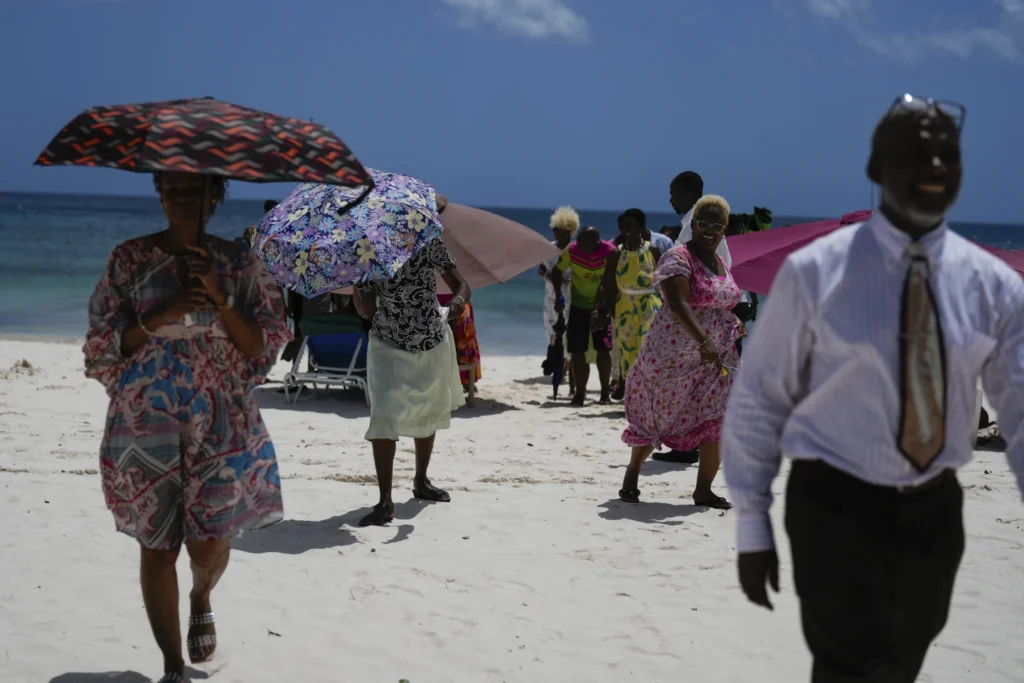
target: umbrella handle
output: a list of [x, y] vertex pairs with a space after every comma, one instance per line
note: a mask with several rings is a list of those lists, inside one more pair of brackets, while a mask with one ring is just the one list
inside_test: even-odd
[[368, 178], [366, 188], [360, 196], [352, 202], [344, 207], [344, 209], [338, 212], [338, 216], [342, 217], [363, 202], [368, 196], [375, 186], [372, 178]]

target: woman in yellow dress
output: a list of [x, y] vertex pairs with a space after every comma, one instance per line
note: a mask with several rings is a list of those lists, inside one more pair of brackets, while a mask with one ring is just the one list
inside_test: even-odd
[[662, 302], [659, 294], [652, 284], [656, 266], [661, 252], [646, 240], [646, 217], [640, 209], [631, 209], [619, 216], [620, 243], [618, 252], [610, 257], [597, 299], [598, 303], [595, 324], [606, 324], [609, 311], [614, 310], [613, 327], [618, 360], [620, 386], [622, 386], [639, 354], [641, 347], [657, 311], [661, 308]]

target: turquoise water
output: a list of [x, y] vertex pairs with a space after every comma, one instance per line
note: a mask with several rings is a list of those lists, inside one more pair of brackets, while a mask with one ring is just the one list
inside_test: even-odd
[[[114, 197], [0, 193], [0, 332], [44, 335], [83, 336], [87, 301], [113, 247], [126, 239], [165, 228], [164, 216], [155, 197]], [[512, 354], [544, 354], [545, 346], [542, 322], [543, 282], [532, 270], [508, 282], [476, 291], [473, 298], [479, 336], [484, 352]], [[230, 200], [215, 214], [210, 226], [210, 232], [233, 239], [262, 216], [262, 201]], [[961, 223], [952, 227], [970, 239], [1006, 249], [1024, 248], [1024, 226]], [[548, 237], [550, 209], [487, 209], [523, 224]], [[582, 222], [594, 225], [608, 238], [616, 234], [616, 212], [580, 210]], [[669, 213], [647, 213], [651, 229], [678, 222], [678, 217]], [[775, 225], [801, 223], [814, 218], [775, 217]]]

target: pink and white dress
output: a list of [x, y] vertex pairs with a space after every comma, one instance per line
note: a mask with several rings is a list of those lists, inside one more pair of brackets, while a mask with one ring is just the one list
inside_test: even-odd
[[[652, 445], [682, 450], [694, 449], [701, 444], [718, 442], [734, 371], [723, 376], [721, 366], [702, 364], [697, 342], [687, 332], [678, 318], [666, 304], [658, 312], [645, 339], [639, 356], [626, 379], [625, 413], [628, 424], [622, 435], [623, 442], [632, 447]], [[741, 323], [731, 311], [739, 301], [740, 291], [728, 269], [724, 277], [712, 272], [682, 244], [665, 253], [658, 263], [653, 280], [654, 287], [673, 277], [686, 277], [690, 283], [690, 305], [728, 367], [737, 368], [739, 359], [735, 344], [741, 333]]]

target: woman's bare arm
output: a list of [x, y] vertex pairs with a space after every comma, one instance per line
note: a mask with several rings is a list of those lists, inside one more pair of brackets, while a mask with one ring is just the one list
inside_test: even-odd
[[620, 256], [620, 252], [615, 252], [608, 257], [603, 275], [602, 280], [595, 298], [597, 310], [606, 312], [614, 309], [618, 293], [618, 287], [616, 275], [617, 266]]
[[353, 294], [352, 301], [358, 315], [364, 319], [368, 320], [372, 320], [376, 312], [377, 306], [377, 298], [375, 293], [369, 288], [365, 291], [358, 285], [353, 288]]

